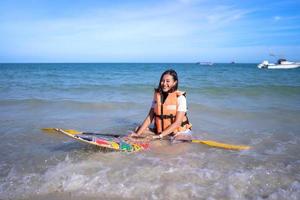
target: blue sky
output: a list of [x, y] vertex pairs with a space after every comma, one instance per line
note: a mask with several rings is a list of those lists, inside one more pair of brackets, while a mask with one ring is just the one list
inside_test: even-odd
[[238, 1], [234, 0], [178, 0], [138, 1], [132, 0], [100, 1], [34, 0], [15, 1], [11, 0], [0, 0], [0, 62], [196, 62], [201, 61], [224, 62], [259, 62], [264, 59], [274, 60], [270, 55], [270, 53], [296, 61], [300, 61], [300, 0], [295, 1], [283, 0], [256, 0], [248, 1], [244, 0]]

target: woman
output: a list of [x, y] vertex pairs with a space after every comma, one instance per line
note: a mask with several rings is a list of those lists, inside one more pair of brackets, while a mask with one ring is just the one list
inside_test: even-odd
[[[142, 125], [137, 128], [135, 132], [131, 133], [130, 137], [143, 137], [151, 135], [153, 139], [161, 139], [170, 137], [175, 140], [191, 140], [192, 138], [191, 125], [187, 117], [187, 107], [185, 94], [186, 93], [178, 90], [178, 78], [177, 74], [175, 70], [170, 69], [164, 72], [161, 76], [158, 88], [155, 89], [154, 96], [151, 108], [147, 116]], [[150, 131], [149, 126], [154, 119], [154, 129]]]

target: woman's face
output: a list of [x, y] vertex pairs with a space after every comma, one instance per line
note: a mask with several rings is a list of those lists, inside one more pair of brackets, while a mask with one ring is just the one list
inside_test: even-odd
[[168, 74], [164, 75], [160, 84], [161, 88], [164, 91], [162, 92], [167, 92], [171, 89], [176, 85], [177, 81], [174, 81], [173, 76], [172, 76]]

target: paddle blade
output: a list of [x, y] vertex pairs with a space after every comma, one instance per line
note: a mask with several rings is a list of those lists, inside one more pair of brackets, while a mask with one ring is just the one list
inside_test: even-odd
[[82, 133], [76, 130], [70, 129], [67, 130], [64, 130], [64, 131], [69, 133], [70, 134], [75, 135], [80, 134]]
[[235, 145], [223, 143], [218, 142], [210, 140], [192, 140], [193, 143], [196, 143], [205, 144], [212, 147], [227, 149], [232, 150], [247, 150], [251, 148], [250, 146], [242, 145]]
[[56, 132], [56, 128], [43, 128], [40, 130], [51, 133]]

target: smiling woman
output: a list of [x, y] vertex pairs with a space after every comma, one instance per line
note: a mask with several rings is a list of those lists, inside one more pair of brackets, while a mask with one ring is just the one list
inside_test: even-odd
[[[178, 82], [179, 82], [177, 74], [175, 70], [169, 69], [162, 73], [159, 83], [159, 87], [155, 89], [152, 105], [148, 114], [142, 125], [135, 130], [136, 132], [131, 133], [131, 138], [138, 137], [147, 137], [152, 135], [152, 139], [160, 139], [168, 137], [172, 140], [182, 140], [189, 141], [192, 139], [191, 128], [192, 126], [189, 122], [187, 115], [187, 107], [185, 95], [186, 93], [178, 90]], [[149, 126], [154, 120], [154, 127], [150, 132]]]

